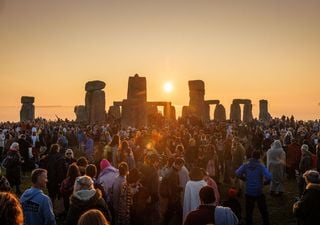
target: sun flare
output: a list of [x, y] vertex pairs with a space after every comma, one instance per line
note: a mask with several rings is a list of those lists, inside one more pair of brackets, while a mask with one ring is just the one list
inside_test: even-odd
[[168, 93], [172, 92], [173, 88], [173, 86], [171, 82], [166, 82], [163, 87], [164, 92]]

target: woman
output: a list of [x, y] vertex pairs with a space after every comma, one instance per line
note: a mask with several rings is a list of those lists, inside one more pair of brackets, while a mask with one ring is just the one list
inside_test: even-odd
[[112, 165], [115, 167], [119, 166], [118, 165], [117, 157], [119, 148], [120, 146], [120, 139], [119, 135], [114, 135], [112, 140], [110, 144], [112, 155]]
[[117, 161], [119, 163], [124, 162], [128, 164], [129, 168], [129, 170], [135, 168], [135, 162], [132, 150], [129, 146], [128, 142], [127, 141], [123, 141], [121, 145], [121, 147], [118, 152]]
[[108, 160], [104, 159], [100, 161], [100, 173], [98, 179], [98, 183], [102, 185], [106, 194], [110, 193], [111, 191], [112, 186], [116, 178], [119, 174], [118, 169], [114, 168], [110, 163]]
[[74, 153], [72, 149], [67, 149], [65, 153], [66, 168], [69, 168], [70, 165], [76, 162], [76, 159], [74, 157]]
[[284, 191], [284, 186], [283, 186], [285, 175], [286, 159], [286, 155], [282, 147], [280, 140], [275, 140], [271, 146], [271, 147], [267, 152], [267, 167], [270, 172], [272, 175], [272, 179], [270, 187], [270, 194], [273, 195], [282, 195]]
[[77, 225], [79, 219], [82, 214], [87, 211], [91, 209], [97, 209], [101, 211], [108, 221], [111, 221], [111, 216], [107, 205], [105, 201], [102, 197], [101, 193], [98, 189], [94, 189], [94, 183], [92, 179], [88, 176], [81, 176], [76, 179], [72, 196], [70, 198], [70, 205], [67, 216], [66, 220], [66, 224], [71, 225]]
[[64, 208], [66, 213], [68, 212], [69, 206], [69, 199], [73, 192], [73, 189], [76, 178], [80, 176], [80, 171], [78, 166], [75, 163], [70, 165], [67, 172], [67, 176], [63, 181], [60, 188], [60, 191], [63, 198]]
[[7, 192], [0, 192], [0, 220], [2, 225], [23, 225], [23, 213], [21, 205], [19, 201], [15, 195], [11, 193]]
[[102, 213], [99, 210], [93, 209], [84, 213], [80, 218], [77, 225], [108, 225], [110, 224], [106, 219]]
[[22, 162], [21, 156], [19, 152], [19, 145], [17, 142], [13, 142], [11, 145], [6, 157], [3, 161], [2, 164], [5, 169], [6, 167], [6, 176], [12, 188], [14, 185], [16, 188], [16, 194], [19, 195], [21, 194], [20, 186], [21, 182], [21, 165], [23, 161]]

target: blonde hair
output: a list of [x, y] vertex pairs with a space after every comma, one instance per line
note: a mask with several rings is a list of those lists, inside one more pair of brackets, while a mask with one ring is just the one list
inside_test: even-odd
[[77, 225], [110, 225], [110, 223], [106, 220], [105, 216], [101, 213], [101, 211], [95, 209], [91, 209], [93, 210], [90, 210], [81, 215], [81, 216], [78, 221]]

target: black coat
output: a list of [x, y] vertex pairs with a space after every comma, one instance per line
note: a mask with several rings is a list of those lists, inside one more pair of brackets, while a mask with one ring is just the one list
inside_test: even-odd
[[102, 212], [107, 220], [111, 223], [111, 215], [107, 205], [105, 201], [102, 197], [100, 190], [96, 190], [96, 191], [95, 195], [88, 200], [82, 200], [78, 198], [73, 194], [70, 199], [70, 207], [68, 211], [65, 223], [67, 225], [77, 225], [79, 219], [82, 214], [87, 211], [91, 209], [97, 209]]
[[62, 182], [65, 178], [67, 169], [66, 168], [66, 163], [65, 159], [63, 155], [59, 153], [52, 153], [54, 154], [49, 154], [47, 157], [47, 162], [46, 166], [45, 166], [48, 172], [48, 182], [47, 186], [48, 188], [49, 196], [53, 197], [56, 195], [60, 194], [60, 186]]
[[7, 166], [6, 171], [6, 176], [11, 186], [18, 185], [22, 184], [21, 183], [21, 157], [19, 151], [9, 150], [7, 154], [7, 157], [10, 157], [11, 162], [10, 165]]
[[320, 217], [320, 184], [308, 184], [304, 193], [300, 201], [299, 201], [294, 204], [293, 211], [294, 214], [298, 219], [300, 225], [319, 225]]

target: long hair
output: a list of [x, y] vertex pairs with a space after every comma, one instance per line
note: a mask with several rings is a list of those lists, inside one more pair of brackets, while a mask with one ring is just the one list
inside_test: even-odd
[[86, 212], [80, 217], [78, 222], [77, 225], [109, 225], [109, 223], [104, 216], [99, 210], [93, 209]]
[[72, 163], [69, 167], [67, 173], [67, 177], [69, 177], [69, 178], [73, 183], [77, 177], [81, 176], [79, 167], [78, 167], [76, 163]]
[[0, 220], [2, 225], [23, 225], [23, 213], [22, 208], [19, 201], [15, 195], [9, 192], [0, 192]]

